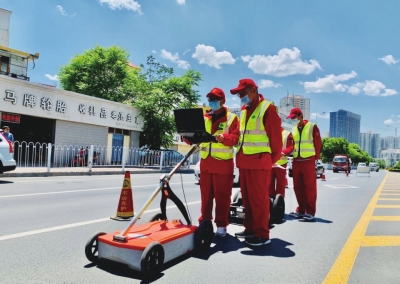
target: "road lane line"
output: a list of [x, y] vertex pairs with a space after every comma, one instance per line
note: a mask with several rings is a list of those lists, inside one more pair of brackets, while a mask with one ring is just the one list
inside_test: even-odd
[[361, 246], [365, 247], [378, 246], [400, 246], [400, 236], [365, 236], [363, 240], [362, 241]]
[[380, 198], [377, 200], [381, 200], [394, 201], [400, 201], [400, 198]]
[[[114, 189], [121, 189], [121, 187], [108, 187], [106, 188], [87, 189], [79, 190], [68, 191], [50, 192], [35, 193], [29, 194], [12, 195], [4, 196], [0, 196], [0, 198], [4, 198], [21, 197], [31, 196], [42, 195], [58, 194], [71, 193], [79, 192], [98, 191]], [[132, 188], [148, 187], [152, 187], [156, 188], [158, 186], [156, 185], [140, 185], [136, 186], [132, 186]], [[181, 184], [180, 182], [178, 183], [168, 183], [171, 185]], [[183, 182], [184, 184], [189, 183], [194, 183], [192, 182]]]
[[389, 196], [387, 195], [392, 196], [400, 196], [400, 194], [394, 193], [383, 193], [380, 195]]
[[384, 178], [378, 189], [369, 203], [366, 209], [355, 227], [352, 232], [343, 248], [335, 262], [331, 268], [323, 282], [324, 284], [337, 283], [347, 283], [354, 264], [359, 251], [361, 242], [364, 240], [365, 233], [367, 229], [369, 223], [382, 190], [388, 176], [387, 172]]
[[371, 221], [400, 221], [400, 216], [372, 216], [371, 219]]
[[[24, 237], [39, 234], [51, 232], [61, 230], [82, 226], [108, 221], [112, 221], [109, 216], [108, 218], [104, 218], [81, 222], [70, 224], [42, 229], [30, 231], [19, 233], [8, 235], [0, 236], [0, 241]], [[144, 214], [154, 212], [158, 212], [161, 210], [158, 208], [155, 209], [145, 210]], [[190, 202], [186, 204], [189, 205], [187, 206], [201, 203], [201, 201], [193, 201], [195, 202]], [[170, 205], [172, 206], [167, 206], [166, 209], [176, 208], [178, 206], [174, 205]]]
[[378, 204], [377, 206], [376, 204], [376, 208], [380, 208], [393, 209], [400, 209], [400, 205], [382, 205]]
[[386, 189], [382, 191], [382, 193], [393, 192], [400, 192], [400, 190], [398, 189]]

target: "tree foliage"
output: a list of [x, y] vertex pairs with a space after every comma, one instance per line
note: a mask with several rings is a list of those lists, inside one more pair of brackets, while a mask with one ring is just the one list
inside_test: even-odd
[[323, 138], [322, 143], [321, 158], [322, 162], [326, 163], [330, 163], [333, 159], [335, 154], [348, 154], [349, 144], [347, 140], [343, 138], [335, 138], [331, 137], [329, 138]]
[[355, 143], [350, 143], [349, 146], [349, 156], [352, 161], [352, 163], [357, 164], [360, 162], [364, 162], [368, 164], [368, 163], [373, 161], [373, 158], [369, 156], [367, 152], [361, 149], [359, 145]]
[[179, 77], [174, 75], [173, 69], [165, 66], [156, 61], [153, 56], [148, 56], [146, 66], [142, 64], [141, 69], [135, 82], [133, 105], [139, 109], [144, 120], [144, 128], [140, 140], [140, 145], [148, 145], [151, 149], [168, 148], [172, 145], [176, 129], [174, 121], [173, 110], [181, 108], [190, 108], [196, 106], [200, 98], [198, 92], [192, 88], [199, 85], [202, 77], [200, 73], [193, 70], [189, 70]]
[[115, 46], [109, 48], [105, 48], [100, 46], [95, 46], [95, 48], [85, 51], [82, 55], [77, 55], [66, 65], [61, 67], [59, 74], [61, 87], [66, 90], [117, 102], [123, 102], [132, 97], [132, 92], [135, 76], [139, 69], [130, 67], [128, 58], [129, 56], [128, 52], [122, 48]]

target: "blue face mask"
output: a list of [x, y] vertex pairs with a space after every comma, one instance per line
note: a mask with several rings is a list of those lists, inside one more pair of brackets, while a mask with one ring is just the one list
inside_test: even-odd
[[212, 110], [213, 111], [217, 111], [221, 108], [220, 103], [220, 101], [209, 101], [209, 105]]
[[247, 94], [246, 96], [242, 97], [241, 100], [242, 105], [249, 105], [251, 104], [251, 100], [248, 96]]

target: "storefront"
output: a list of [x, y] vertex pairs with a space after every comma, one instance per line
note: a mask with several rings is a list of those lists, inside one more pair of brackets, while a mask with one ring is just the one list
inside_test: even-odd
[[54, 87], [34, 83], [0, 75], [0, 97], [1, 127], [8, 125], [17, 143], [36, 144], [51, 143], [55, 145], [70, 145], [74, 146], [97, 145], [109, 147], [139, 147], [139, 135], [143, 128], [143, 122], [137, 109], [130, 106], [72, 92], [61, 90]]

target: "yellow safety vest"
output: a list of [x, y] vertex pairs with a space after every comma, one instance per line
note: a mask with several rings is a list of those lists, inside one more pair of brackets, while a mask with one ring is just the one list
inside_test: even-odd
[[264, 100], [257, 107], [251, 115], [246, 124], [247, 113], [246, 109], [242, 110], [240, 116], [240, 135], [238, 145], [238, 152], [241, 146], [243, 149], [243, 153], [248, 155], [262, 153], [266, 152], [271, 153], [271, 149], [270, 145], [269, 138], [266, 133], [263, 121], [265, 113], [271, 103]]
[[307, 158], [316, 155], [313, 140], [313, 129], [315, 124], [310, 122], [308, 122], [304, 127], [302, 131], [301, 136], [297, 126], [294, 127], [292, 131], [293, 138], [295, 143], [295, 147], [293, 155], [294, 158], [297, 158], [299, 156], [303, 158]]
[[[290, 133], [289, 131], [285, 130], [283, 130], [282, 133], [282, 137], [283, 149], [287, 148], [286, 147], [288, 137]], [[288, 157], [284, 155], [283, 154], [277, 162], [280, 165], [284, 165], [288, 163]]]
[[[226, 146], [221, 143], [214, 143], [209, 142], [205, 143], [201, 143], [201, 148], [200, 155], [202, 159], [206, 159], [210, 154], [214, 159], [226, 160], [233, 159], [234, 155], [234, 151], [233, 146]], [[237, 116], [234, 114], [228, 111], [226, 115], [228, 121], [220, 123], [217, 130], [213, 135], [223, 134], [224, 133], [229, 134], [229, 129], [233, 121]], [[211, 134], [212, 128], [212, 119], [205, 117], [205, 127], [207, 132]]]

